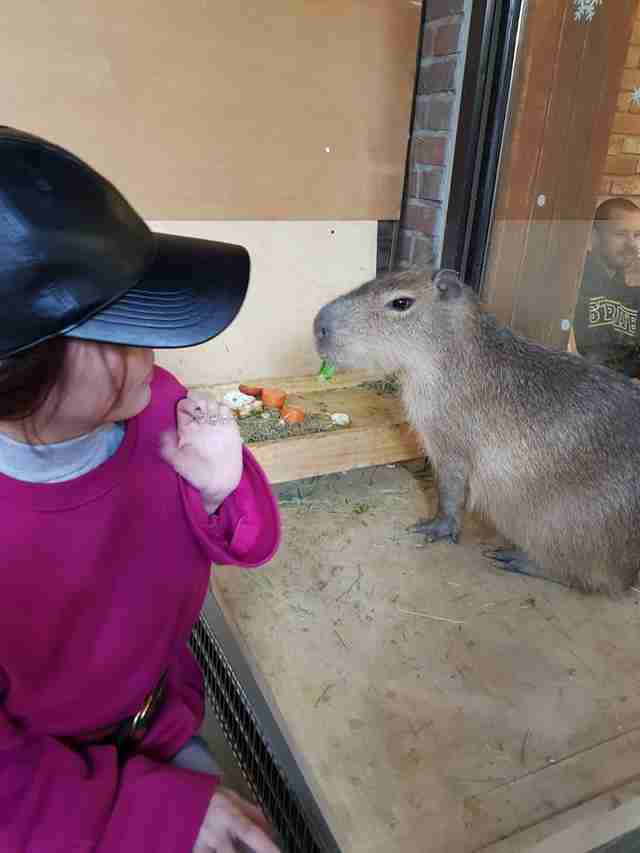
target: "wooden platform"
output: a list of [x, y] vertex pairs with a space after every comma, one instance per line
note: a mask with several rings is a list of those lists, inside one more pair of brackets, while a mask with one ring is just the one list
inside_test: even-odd
[[[274, 441], [253, 443], [250, 448], [274, 484], [374, 465], [393, 463], [418, 458], [422, 452], [414, 434], [406, 423], [399, 399], [378, 394], [359, 387], [364, 382], [382, 378], [381, 374], [363, 371], [352, 371], [338, 374], [328, 383], [317, 376], [272, 378], [247, 381], [247, 385], [281, 388], [287, 392], [290, 405], [302, 407], [308, 414], [343, 412], [351, 416], [351, 426], [330, 432], [305, 435]], [[226, 391], [237, 389], [237, 383], [202, 387], [220, 400]]]
[[[284, 531], [283, 547], [270, 565], [249, 573], [229, 566], [215, 569], [214, 594], [221, 600], [277, 705], [278, 714], [306, 767], [342, 853], [427, 853], [521, 853], [588, 816], [603, 816], [640, 791], [640, 595], [634, 590], [619, 601], [579, 594], [548, 582], [506, 574], [483, 556], [484, 547], [500, 540], [479, 519], [467, 516], [460, 545], [427, 545], [405, 527], [435, 510], [434, 490], [414, 473], [397, 466], [333, 476], [279, 489]], [[589, 848], [568, 844], [548, 850], [583, 853]]]

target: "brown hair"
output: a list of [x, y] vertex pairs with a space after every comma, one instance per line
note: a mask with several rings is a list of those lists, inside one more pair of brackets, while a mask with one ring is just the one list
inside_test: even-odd
[[[57, 336], [20, 353], [0, 361], [0, 420], [24, 420], [33, 418], [55, 390], [63, 391], [63, 385], [68, 339], [62, 336]], [[111, 403], [101, 417], [106, 417], [118, 404], [127, 381], [127, 365], [123, 358], [122, 371], [118, 377], [113, 377], [114, 394]]]
[[0, 361], [0, 419], [11, 420], [21, 420], [32, 417], [40, 409], [62, 377], [64, 369], [67, 340], [62, 337], [55, 337], [25, 351]]
[[627, 213], [638, 213], [640, 209], [633, 201], [623, 197], [614, 197], [604, 201], [597, 207], [594, 217], [594, 224], [611, 220], [616, 214]]

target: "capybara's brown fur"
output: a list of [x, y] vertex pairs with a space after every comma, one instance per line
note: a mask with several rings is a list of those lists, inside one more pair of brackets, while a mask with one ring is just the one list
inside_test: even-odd
[[615, 595], [632, 585], [640, 566], [640, 388], [625, 377], [574, 355], [546, 348], [498, 326], [491, 316], [481, 311], [476, 295], [451, 272], [444, 269], [434, 276], [430, 271], [412, 271], [383, 275], [327, 304], [316, 317], [314, 329], [319, 354], [340, 367], [379, 368], [400, 373], [407, 416], [420, 438], [438, 479], [439, 511], [435, 518], [415, 526], [431, 540], [443, 538], [456, 542], [464, 507], [484, 513], [502, 535], [523, 550], [494, 555], [517, 571], [542, 576], [587, 591], [600, 591]]

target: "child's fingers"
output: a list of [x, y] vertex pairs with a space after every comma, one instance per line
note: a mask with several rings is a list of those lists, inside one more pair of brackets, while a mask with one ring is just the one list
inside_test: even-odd
[[219, 403], [209, 395], [195, 395], [180, 400], [177, 405], [177, 418], [179, 430], [193, 423], [215, 426], [219, 424], [235, 423], [235, 418], [231, 409], [225, 403]]
[[212, 395], [205, 392], [189, 390], [186, 400], [188, 401], [195, 407], [206, 413], [211, 410], [215, 411], [218, 405], [216, 400]]
[[198, 410], [202, 411], [202, 405], [188, 397], [180, 400], [177, 405], [176, 414], [178, 430], [181, 431], [191, 423], [197, 420]]
[[177, 456], [180, 448], [178, 434], [174, 431], [166, 431], [160, 437], [160, 453], [164, 460], [172, 465]]
[[266, 832], [270, 833], [270, 827], [268, 822], [262, 811], [259, 807], [233, 792], [229, 790], [229, 795], [233, 800], [241, 811]]
[[235, 418], [230, 407], [222, 403], [218, 405], [217, 416], [220, 422], [224, 424], [235, 424]]

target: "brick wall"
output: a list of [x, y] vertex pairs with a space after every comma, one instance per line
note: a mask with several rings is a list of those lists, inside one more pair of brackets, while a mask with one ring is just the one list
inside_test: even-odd
[[472, 0], [424, 0], [426, 4], [424, 29], [408, 167], [409, 182], [401, 219], [396, 265], [400, 267], [426, 264], [439, 257], [444, 226], [451, 159], [454, 147], [460, 86], [462, 82], [464, 55], [468, 17]]
[[611, 137], [605, 171], [601, 181], [599, 201], [611, 196], [624, 196], [635, 200], [640, 204], [640, 104], [635, 104], [632, 100], [633, 89], [640, 90], [640, 9], [639, 16], [634, 28], [626, 59]]

